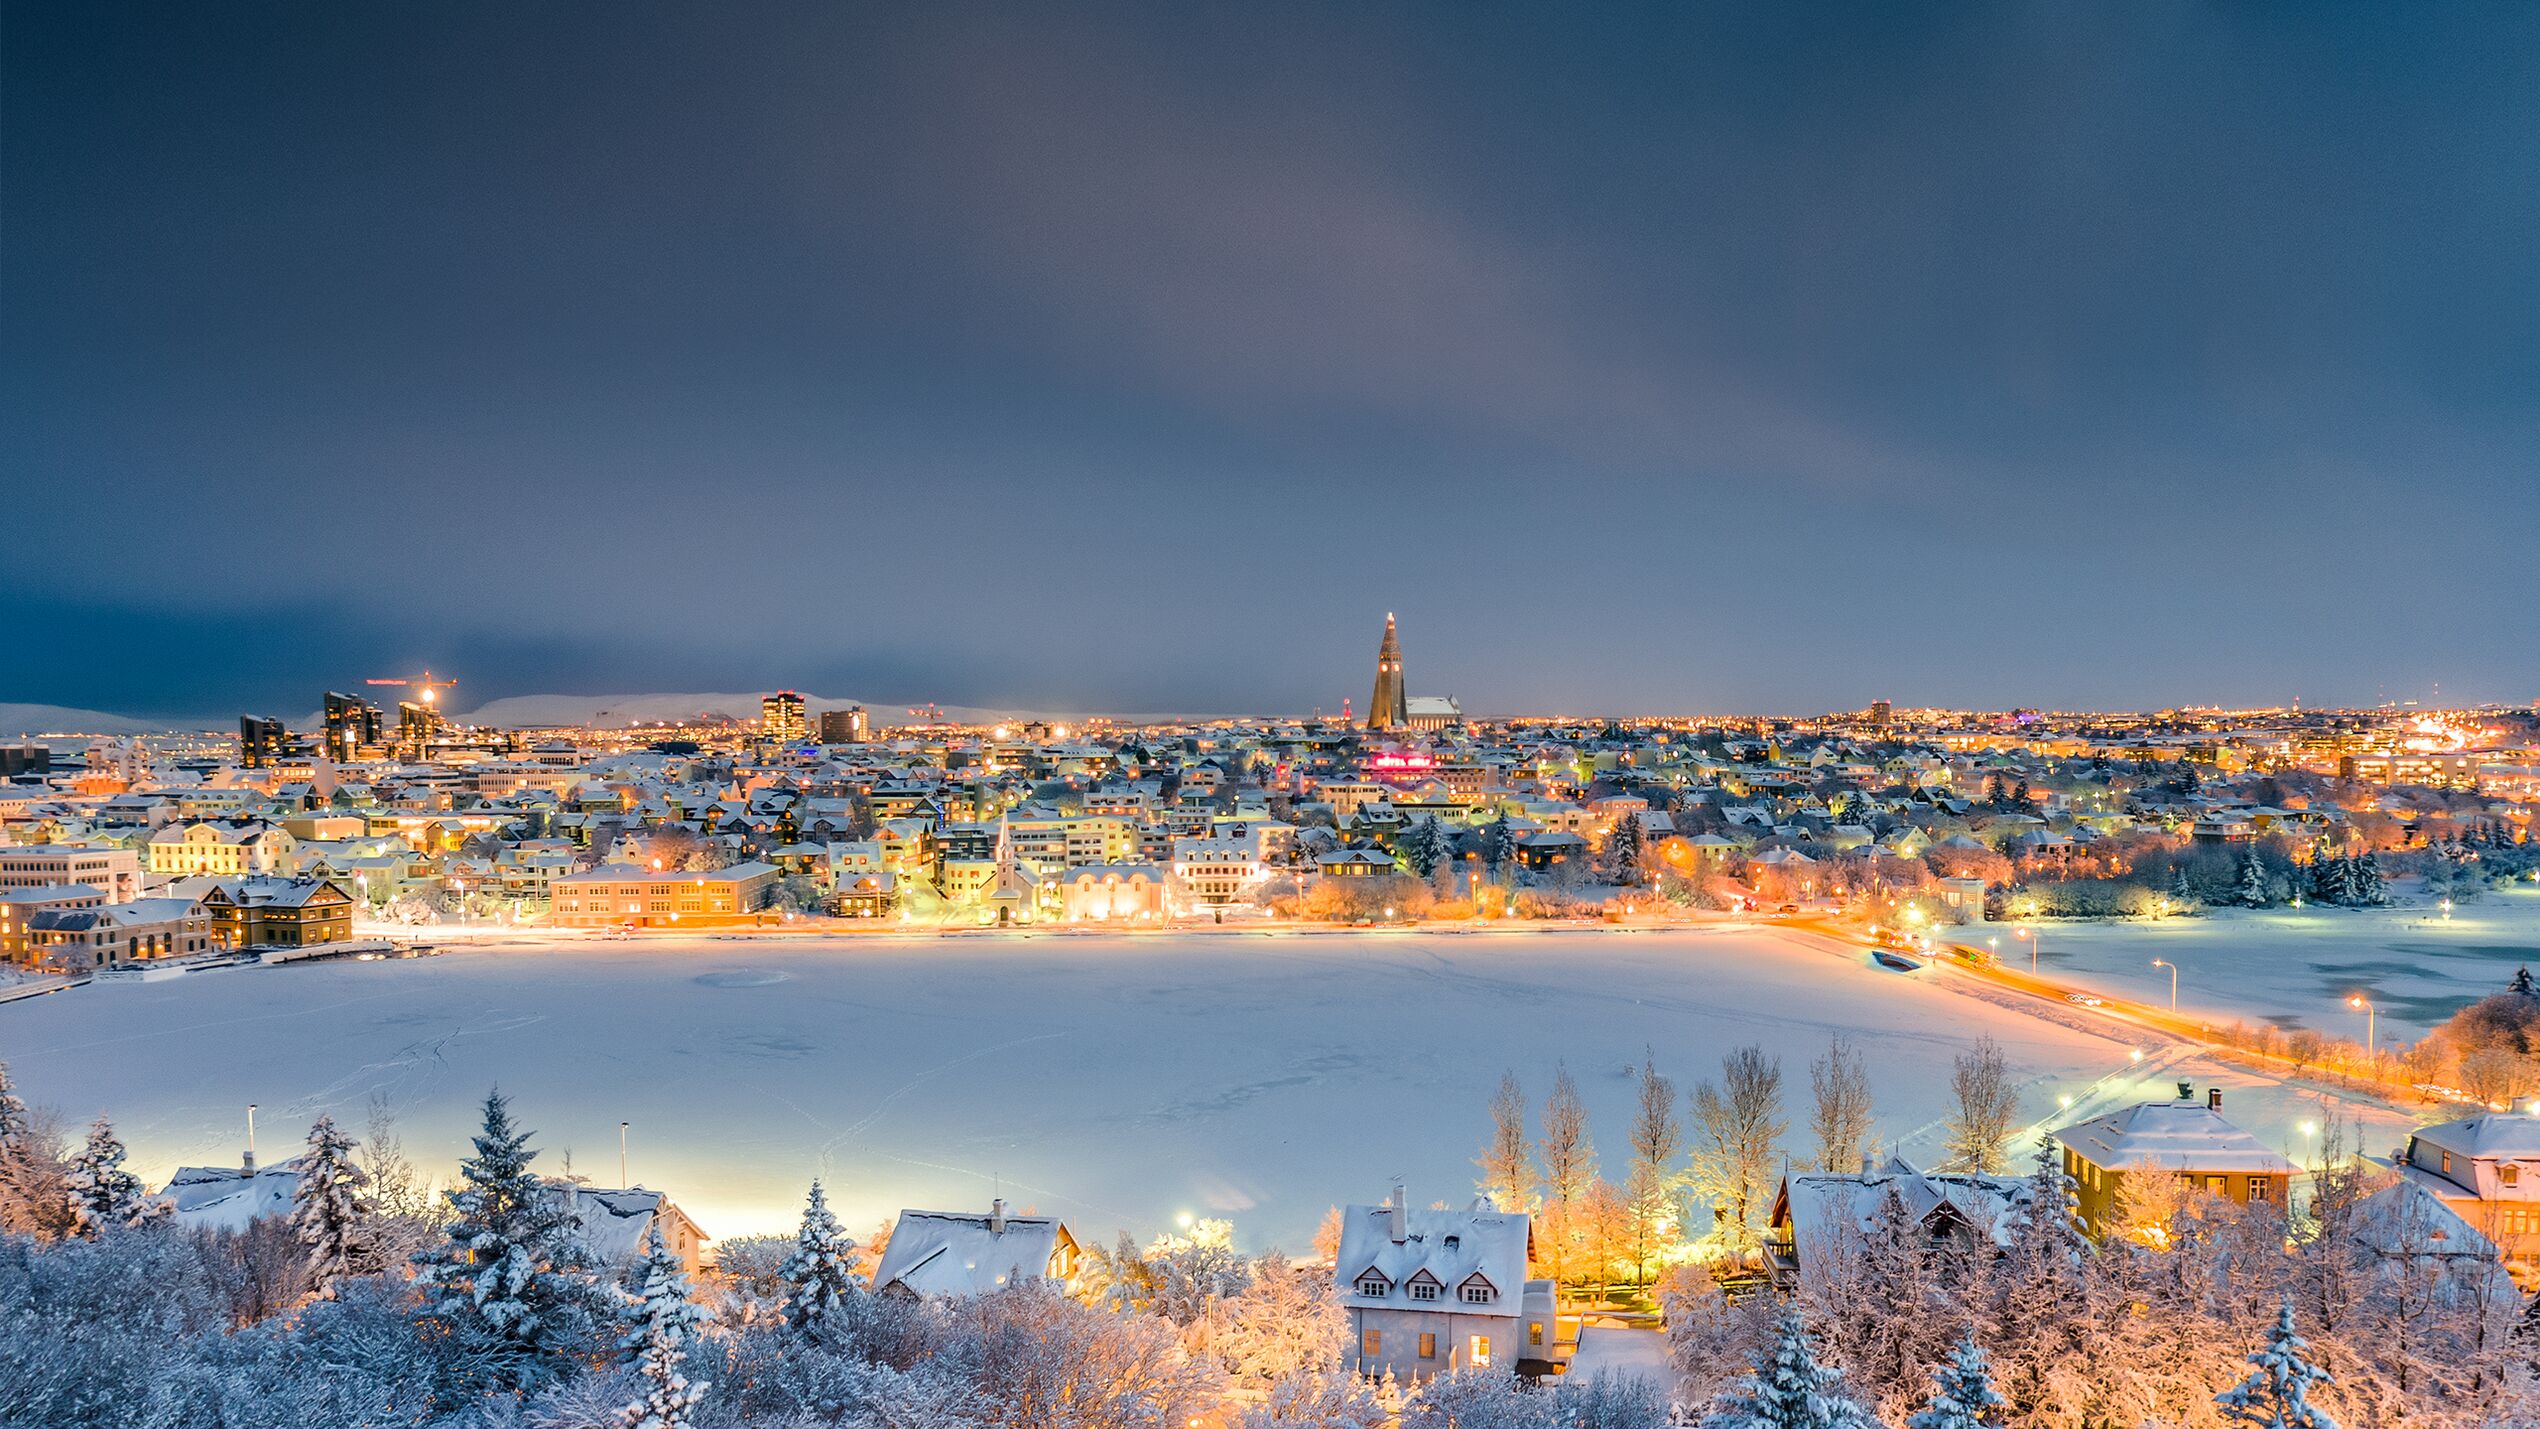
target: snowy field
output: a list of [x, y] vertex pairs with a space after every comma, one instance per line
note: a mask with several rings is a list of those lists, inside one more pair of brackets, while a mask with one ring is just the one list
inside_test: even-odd
[[[2524, 963], [2540, 974], [2540, 888], [2515, 885], [2454, 906], [2448, 918], [2437, 908], [2218, 910], [2195, 918], [2095, 923], [2043, 922], [2040, 967], [2075, 983], [2161, 1006], [2169, 999], [2169, 974], [2149, 964], [2160, 957], [2179, 966], [2179, 1009], [2216, 1018], [2308, 1028], [2359, 1041], [2366, 1035], [2365, 1015], [2345, 1005], [2357, 993], [2377, 1004], [2379, 1037], [2385, 1049], [2412, 1043], [2467, 1002], [2501, 989]], [[2022, 961], [2026, 948], [2005, 929], [1988, 926], [1966, 932], [1994, 938], [2005, 961]]]
[[464, 950], [431, 959], [219, 971], [157, 983], [96, 986], [0, 1007], [0, 1050], [31, 1099], [78, 1120], [109, 1112], [154, 1182], [179, 1164], [235, 1161], [253, 1101], [267, 1160], [290, 1154], [315, 1115], [330, 1111], [357, 1133], [374, 1089], [394, 1100], [411, 1156], [446, 1176], [488, 1085], [501, 1084], [546, 1151], [539, 1165], [615, 1182], [618, 1121], [632, 1122], [632, 1180], [669, 1190], [718, 1236], [785, 1227], [816, 1172], [859, 1234], [899, 1207], [983, 1208], [991, 1196], [1066, 1216], [1083, 1234], [1154, 1233], [1182, 1212], [1231, 1215], [1245, 1244], [1305, 1247], [1327, 1204], [1378, 1198], [1398, 1173], [1422, 1202], [1468, 1197], [1489, 1094], [1506, 1067], [1538, 1102], [1563, 1058], [1579, 1080], [1610, 1175], [1622, 1176], [1632, 1063], [1647, 1044], [1682, 1087], [1715, 1070], [1726, 1047], [1756, 1041], [1782, 1057], [1796, 1149], [1804, 1141], [1808, 1063], [1834, 1031], [1852, 1031], [1872, 1060], [1882, 1140], [1927, 1164], [1935, 1155], [1951, 1057], [1981, 1032], [1997, 1036], [2024, 1078], [2026, 1114], [2046, 1121], [2136, 1098], [2180, 1075], [2223, 1081], [2236, 1119], [2289, 1150], [2317, 1107], [2293, 1091], [2157, 1049], [2138, 1066], [2123, 1035], [2041, 1019], [1975, 999], [1765, 930], [1728, 927], [1631, 933], [1059, 936], [652, 941]]

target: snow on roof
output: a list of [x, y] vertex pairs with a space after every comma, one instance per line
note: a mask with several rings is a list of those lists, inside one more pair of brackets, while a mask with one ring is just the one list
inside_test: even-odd
[[299, 1177], [299, 1160], [295, 1158], [265, 1166], [250, 1175], [236, 1167], [180, 1167], [160, 1193], [173, 1203], [176, 1222], [190, 1228], [242, 1231], [255, 1219], [289, 1215], [292, 1194]]
[[2028, 1198], [2028, 1182], [2020, 1177], [1972, 1174], [1921, 1174], [1894, 1160], [1887, 1169], [1876, 1175], [1803, 1175], [1790, 1178], [1785, 1191], [1794, 1244], [1804, 1249], [1826, 1245], [1831, 1232], [1864, 1233], [1874, 1227], [1884, 1196], [1893, 1189], [1916, 1224], [1925, 1224], [1944, 1204], [1998, 1244], [2008, 1244], [2011, 1213]]
[[922, 1296], [964, 1296], [987, 1293], [1023, 1280], [1046, 1278], [1054, 1272], [1062, 1243], [1075, 1243], [1058, 1218], [989, 1213], [951, 1213], [903, 1210], [893, 1227], [872, 1283], [877, 1291], [897, 1285]]
[[2365, 1198], [2355, 1209], [2353, 1236], [2360, 1246], [2384, 1256], [2465, 1258], [2484, 1261], [2500, 1259], [2497, 1245], [2443, 1201], [2437, 1192], [2413, 1179], [2401, 1179]]
[[2199, 1099], [2138, 1104], [2056, 1132], [2056, 1138], [2069, 1149], [2102, 1169], [2121, 1171], [2140, 1160], [2179, 1172], [2289, 1174], [2297, 1170], [2289, 1159], [2273, 1151]]
[[1675, 1388], [1676, 1374], [1670, 1359], [1668, 1339], [1662, 1331], [1607, 1325], [1590, 1325], [1580, 1329], [1578, 1343], [1565, 1372], [1566, 1379], [1584, 1382], [1604, 1376], [1641, 1379], [1664, 1394]]
[[[669, 1203], [664, 1193], [643, 1188], [609, 1189], [550, 1182], [550, 1189], [563, 1198], [578, 1222], [584, 1243], [599, 1261], [610, 1263], [630, 1262], [639, 1257], [656, 1215]], [[707, 1238], [701, 1229], [699, 1239]]]
[[2411, 1134], [2418, 1142], [2458, 1154], [2480, 1159], [2540, 1159], [2540, 1117], [2526, 1114], [2481, 1114], [2462, 1119], [2418, 1128]]
[[[1341, 1304], [1350, 1308], [1406, 1308], [1414, 1304], [1403, 1286], [1424, 1271], [1441, 1286], [1437, 1300], [1458, 1314], [1518, 1315], [1521, 1311], [1531, 1229], [1529, 1215], [1498, 1211], [1481, 1202], [1466, 1210], [1401, 1210], [1402, 1240], [1394, 1240], [1395, 1210], [1389, 1205], [1352, 1205], [1344, 1209], [1341, 1239], [1335, 1263]], [[1487, 1304], [1464, 1303], [1460, 1295], [1464, 1282], [1478, 1273], [1496, 1292]], [[1362, 1294], [1358, 1284], [1372, 1269], [1385, 1279], [1385, 1294]]]

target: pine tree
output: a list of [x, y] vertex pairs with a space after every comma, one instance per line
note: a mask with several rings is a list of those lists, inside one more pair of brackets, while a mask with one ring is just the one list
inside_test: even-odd
[[2351, 900], [2351, 887], [2348, 860], [2336, 855], [2323, 855], [2313, 861], [2310, 878], [2312, 897], [2322, 904], [2343, 905]]
[[2376, 854], [2368, 851], [2352, 864], [2350, 875], [2350, 896], [2358, 905], [2377, 906], [2384, 904], [2387, 898], [2385, 881]]
[[1780, 1316], [1773, 1341], [1751, 1374], [1725, 1395], [1708, 1424], [1711, 1429], [1875, 1429], [1876, 1421], [1868, 1411], [1840, 1390], [1841, 1371], [1817, 1363], [1805, 1326], [1794, 1310]]
[[2265, 908], [2270, 902], [2264, 866], [2255, 848], [2246, 851], [2241, 864], [2236, 895], [2237, 901], [2244, 906], [2254, 908]]
[[815, 1335], [828, 1326], [857, 1291], [851, 1261], [853, 1242], [844, 1235], [828, 1206], [819, 1181], [812, 1182], [795, 1249], [780, 1267], [779, 1275], [788, 1288], [784, 1310], [787, 1325], [798, 1331]]
[[456, 1341], [464, 1357], [463, 1375], [517, 1391], [554, 1379], [596, 1340], [603, 1288], [589, 1273], [575, 1222], [560, 1197], [530, 1172], [529, 1132], [513, 1128], [506, 1098], [496, 1091], [485, 1102], [483, 1128], [473, 1139], [473, 1154], [461, 1161], [459, 1186], [445, 1193], [452, 1214], [443, 1243], [416, 1254], [416, 1280], [426, 1302], [425, 1317]]
[[2526, 998], [2540, 998], [2540, 986], [2536, 986], [2527, 964], [2519, 968], [2509, 984], [2509, 991]]
[[92, 1126], [83, 1149], [70, 1162], [66, 1184], [75, 1231], [84, 1238], [95, 1239], [110, 1228], [140, 1228], [165, 1218], [171, 1208], [165, 1200], [147, 1195], [140, 1180], [122, 1168], [126, 1150], [103, 1115]]
[[1412, 872], [1421, 877], [1427, 877], [1443, 864], [1451, 863], [1453, 856], [1453, 839], [1435, 815], [1427, 815], [1410, 827], [1401, 840], [1401, 854]]
[[1995, 1429], [2003, 1422], [1998, 1411], [2008, 1403], [1993, 1387], [1988, 1358], [1969, 1331], [1944, 1362], [1932, 1370], [1934, 1388], [1923, 1409], [1909, 1419], [1907, 1429]]
[[2306, 1359], [2307, 1342], [2296, 1332], [2292, 1302], [2287, 1299], [2263, 1347], [2246, 1358], [2254, 1370], [2237, 1385], [2215, 1397], [2229, 1421], [2272, 1429], [2340, 1429], [2336, 1419], [2308, 1402], [2308, 1395], [2315, 1386], [2332, 1383], [2330, 1375]]
[[2173, 904], [2185, 906], [2195, 902], [2184, 861], [2171, 864], [2168, 891], [2168, 897]]
[[311, 1128], [292, 1197], [291, 1228], [306, 1251], [306, 1271], [311, 1288], [319, 1299], [333, 1299], [339, 1281], [372, 1271], [374, 1254], [366, 1224], [372, 1209], [360, 1190], [365, 1178], [351, 1157], [352, 1140], [339, 1132], [331, 1118], [323, 1115]]
[[1480, 852], [1484, 863], [1495, 873], [1515, 857], [1517, 838], [1507, 819], [1503, 817], [1492, 821], [1483, 827]]
[[1609, 834], [1603, 854], [1603, 871], [1607, 880], [1619, 886], [1630, 887], [1639, 885], [1646, 877], [1646, 839], [1644, 826], [1637, 813], [1630, 813], [1619, 820]]
[[646, 1387], [643, 1398], [621, 1410], [618, 1429], [690, 1429], [692, 1414], [710, 1386], [705, 1382], [690, 1382], [682, 1372], [683, 1351], [696, 1329], [708, 1319], [705, 1310], [694, 1302], [680, 1260], [667, 1249], [657, 1218], [651, 1229], [629, 1293], [630, 1327], [619, 1342], [622, 1354]]

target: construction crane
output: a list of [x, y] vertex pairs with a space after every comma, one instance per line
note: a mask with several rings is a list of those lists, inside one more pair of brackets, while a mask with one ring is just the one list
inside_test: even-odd
[[418, 688], [421, 692], [420, 699], [427, 704], [437, 703], [438, 690], [454, 687], [458, 683], [455, 679], [445, 680], [435, 679], [427, 668], [420, 677], [408, 678], [368, 678], [365, 683], [372, 686], [393, 686]]

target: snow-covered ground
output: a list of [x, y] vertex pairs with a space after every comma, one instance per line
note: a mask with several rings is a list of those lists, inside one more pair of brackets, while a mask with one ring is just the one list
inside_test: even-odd
[[[2411, 1043], [2469, 1001], [2501, 989], [2522, 964], [2540, 969], [2540, 888], [2516, 884], [2455, 905], [2448, 915], [2435, 906], [2372, 909], [2216, 910], [2194, 918], [2090, 923], [2041, 922], [2040, 968], [2075, 983], [2161, 1006], [2169, 998], [2170, 974], [2150, 964], [2157, 957], [2177, 964], [2180, 1010], [2215, 1017], [2309, 1028], [2360, 1041], [2367, 1031], [2365, 1015], [2345, 1004], [2359, 993], [2377, 1006], [2377, 1034], [2386, 1049]], [[1966, 929], [1973, 942], [1993, 938], [2006, 962], [2024, 959], [2026, 946], [2006, 926]]]
[[2069, 1026], [1950, 992], [1927, 973], [1903, 977], [1759, 928], [1720, 929], [1526, 934], [1226, 934], [654, 941], [470, 948], [429, 959], [228, 970], [158, 982], [96, 986], [0, 1007], [0, 1050], [31, 1099], [79, 1120], [109, 1112], [153, 1180], [184, 1163], [235, 1161], [252, 1101], [266, 1158], [282, 1157], [322, 1110], [357, 1131], [374, 1088], [393, 1098], [413, 1158], [446, 1176], [489, 1085], [509, 1091], [555, 1170], [569, 1150], [577, 1172], [614, 1182], [619, 1120], [632, 1122], [632, 1179], [671, 1191], [716, 1235], [785, 1227], [815, 1172], [859, 1232], [901, 1206], [982, 1207], [992, 1195], [1067, 1216], [1084, 1233], [1155, 1232], [1182, 1211], [1233, 1216], [1245, 1243], [1305, 1247], [1327, 1204], [1378, 1198], [1398, 1173], [1422, 1201], [1469, 1196], [1488, 1095], [1507, 1068], [1539, 1102], [1560, 1059], [1577, 1075], [1609, 1173], [1620, 1178], [1633, 1089], [1625, 1071], [1648, 1045], [1680, 1086], [1713, 1074], [1725, 1048], [1757, 1041], [1782, 1058], [1795, 1150], [1804, 1143], [1808, 1060], [1844, 1030], [1869, 1052], [1883, 1140], [1928, 1163], [1936, 1151], [1951, 1058], [1981, 1032], [1997, 1036], [2024, 1078], [2026, 1113], [2053, 1121], [2163, 1090], [2176, 1075], [2228, 1086], [2232, 1114], [2271, 1143], [2299, 1149], [2296, 1126], [2318, 1112], [2300, 1093], [2159, 1049], [2138, 1066], [2123, 1032], [2057, 1006]]

